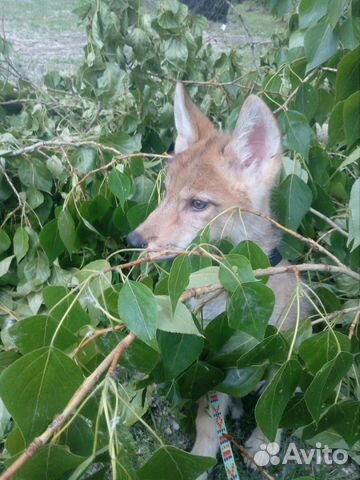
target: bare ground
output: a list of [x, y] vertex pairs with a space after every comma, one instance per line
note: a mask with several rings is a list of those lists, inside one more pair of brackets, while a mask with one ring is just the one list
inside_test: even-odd
[[[13, 46], [13, 55], [19, 70], [26, 76], [36, 83], [41, 83], [43, 77], [48, 71], [57, 70], [64, 72], [75, 72], [83, 57], [83, 49], [86, 43], [86, 37], [83, 25], [79, 24], [76, 14], [71, 9], [77, 6], [78, 0], [63, 0], [62, 5], [55, 0], [13, 0], [17, 4], [9, 4], [9, 0], [0, 0], [0, 17], [2, 21], [0, 35], [4, 36]], [[257, 58], [264, 47], [270, 43], [270, 38], [264, 32], [258, 30], [254, 36], [254, 26], [244, 24], [243, 15], [239, 16], [236, 10], [232, 9], [227, 27], [210, 21], [204, 35], [204, 43], [211, 43], [216, 50], [226, 50], [235, 46], [242, 46], [244, 54], [249, 61], [254, 61], [251, 45], [257, 51]]]
[[[84, 28], [77, 23], [77, 17], [70, 9], [62, 7], [58, 4], [57, 9], [46, 8], [41, 12], [41, 4], [45, 5], [44, 1], [30, 0], [21, 0], [22, 11], [16, 11], [14, 7], [8, 7], [8, 0], [0, 0], [0, 14], [2, 21], [1, 33], [12, 45], [12, 55], [20, 72], [27, 76], [35, 83], [40, 83], [43, 76], [50, 70], [58, 70], [68, 72], [74, 72], [81, 61], [86, 40]], [[40, 8], [40, 12], [34, 11], [34, 2]]]

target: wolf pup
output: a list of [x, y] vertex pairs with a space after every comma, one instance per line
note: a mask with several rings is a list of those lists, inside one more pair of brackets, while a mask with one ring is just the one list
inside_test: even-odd
[[[165, 249], [186, 249], [199, 232], [211, 222], [210, 234], [213, 243], [226, 236], [235, 244], [243, 240], [253, 240], [269, 255], [275, 250], [279, 240], [277, 233], [267, 220], [249, 213], [239, 214], [239, 209], [252, 209], [270, 216], [270, 195], [282, 163], [280, 131], [276, 119], [265, 103], [255, 95], [249, 96], [243, 104], [233, 135], [217, 131], [208, 118], [192, 103], [180, 82], [176, 84], [174, 111], [177, 134], [175, 145], [175, 155], [167, 166], [165, 183], [166, 191], [162, 202], [138, 228], [128, 236], [128, 240], [132, 246], [153, 251]], [[208, 411], [207, 397], [200, 399], [196, 423], [196, 439], [192, 453], [204, 456], [216, 456], [219, 445], [213, 420]], [[284, 274], [276, 278], [271, 276], [268, 284], [274, 291], [276, 299], [274, 310], [269, 323], [276, 324], [282, 311], [285, 310], [296, 287], [296, 281], [293, 274]], [[227, 296], [225, 294], [204, 305], [203, 318], [209, 322], [226, 309]], [[268, 441], [257, 427], [246, 444], [250, 453], [260, 450], [260, 445]], [[296, 314], [293, 308], [287, 316], [282, 328], [287, 329], [295, 322]], [[230, 405], [230, 398], [224, 394], [219, 394], [223, 414]]]

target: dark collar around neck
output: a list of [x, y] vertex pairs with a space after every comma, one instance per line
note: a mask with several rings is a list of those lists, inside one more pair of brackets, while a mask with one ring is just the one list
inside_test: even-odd
[[275, 248], [271, 250], [268, 256], [269, 261], [271, 266], [275, 266], [279, 264], [281, 262], [282, 258], [281, 254], [280, 253], [277, 248]]

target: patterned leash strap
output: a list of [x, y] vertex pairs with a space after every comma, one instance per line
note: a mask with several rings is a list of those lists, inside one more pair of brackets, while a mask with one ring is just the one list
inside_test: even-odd
[[227, 431], [225, 422], [223, 414], [221, 410], [220, 404], [217, 392], [211, 391], [208, 395], [209, 398], [212, 416], [215, 422], [216, 430], [219, 440], [220, 444], [220, 448], [227, 477], [228, 480], [240, 480], [237, 470], [231, 445], [230, 441], [226, 437]]

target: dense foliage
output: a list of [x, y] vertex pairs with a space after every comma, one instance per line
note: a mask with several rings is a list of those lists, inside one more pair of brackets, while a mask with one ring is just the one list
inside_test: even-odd
[[[272, 441], [279, 426], [289, 429], [309, 444], [322, 443], [347, 449], [353, 461], [360, 463], [359, 287], [360, 245], [360, 187], [358, 160], [360, 156], [360, 1], [301, 0], [297, 8], [291, 0], [267, 0], [272, 13], [288, 18], [288, 30], [273, 39], [274, 44], [256, 69], [243, 64], [240, 49], [222, 53], [203, 43], [204, 18], [189, 16], [186, 6], [174, 0], [163, 0], [155, 13], [134, 0], [87, 0], [77, 11], [86, 26], [88, 39], [83, 62], [76, 76], [68, 77], [54, 71], [46, 75], [44, 89], [19, 76], [9, 57], [9, 45], [1, 41], [2, 57], [11, 71], [2, 69], [0, 119], [0, 369], [0, 430], [4, 445], [2, 458], [6, 467], [62, 412], [85, 378], [101, 366], [129, 330], [138, 337], [120, 357], [121, 368], [94, 379], [92, 386], [50, 443], [46, 444], [20, 469], [15, 479], [105, 478], [109, 471], [116, 479], [194, 479], [214, 462], [192, 456], [174, 446], [166, 446], [145, 419], [155, 384], [175, 410], [184, 408], [213, 388], [240, 398], [248, 395], [271, 370], [276, 373], [256, 404], [256, 422]], [[286, 229], [280, 247], [283, 257], [297, 264], [312, 263], [293, 298], [315, 294], [314, 315], [286, 334], [266, 325], [271, 311], [272, 296], [256, 269], [270, 267], [266, 255], [251, 241], [233, 247], [225, 238], [214, 251], [208, 244], [206, 230], [186, 252], [170, 262], [135, 261], [140, 254], [128, 248], [125, 236], [149, 214], [161, 197], [164, 162], [174, 139], [172, 100], [176, 78], [188, 81], [188, 91], [202, 110], [223, 128], [232, 130], [244, 99], [251, 91], [260, 95], [277, 115], [283, 133], [284, 169], [273, 199], [277, 219]], [[184, 301], [199, 288], [220, 282], [231, 298], [228, 311], [203, 330], [200, 309], [192, 314]], [[130, 426], [139, 420], [155, 439], [156, 449], [148, 458], [138, 457]], [[258, 305], [255, 320], [244, 304]], [[339, 267], [326, 272], [318, 264]], [[7, 80], [9, 72], [16, 84]]]

